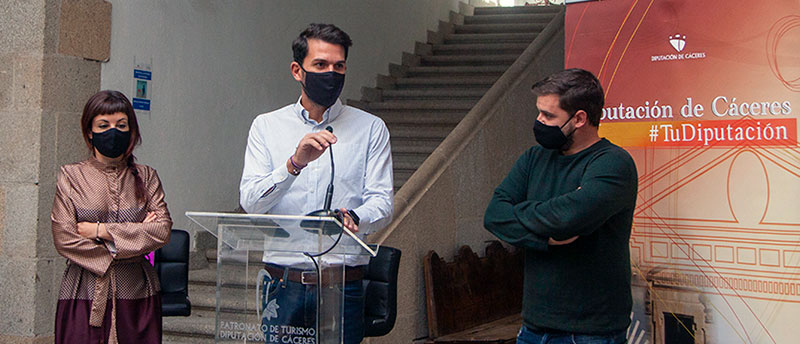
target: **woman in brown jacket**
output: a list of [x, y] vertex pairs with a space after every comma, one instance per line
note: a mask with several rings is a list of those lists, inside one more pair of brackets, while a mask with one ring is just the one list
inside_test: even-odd
[[168, 243], [172, 223], [160, 181], [154, 169], [134, 162], [133, 149], [141, 141], [138, 125], [132, 104], [122, 93], [115, 91], [101, 91], [90, 98], [84, 108], [81, 123], [84, 140], [91, 152], [91, 157], [81, 162], [62, 166], [58, 175], [56, 195], [51, 215], [54, 244], [59, 254], [67, 258], [67, 265], [62, 282], [56, 312], [55, 343], [161, 343], [162, 336], [160, 286], [154, 268], [145, 260], [144, 255]]

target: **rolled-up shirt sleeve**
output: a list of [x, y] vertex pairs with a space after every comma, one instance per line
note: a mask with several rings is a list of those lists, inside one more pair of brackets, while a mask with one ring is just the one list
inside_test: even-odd
[[363, 204], [353, 209], [360, 218], [359, 230], [364, 234], [369, 234], [383, 227], [391, 221], [393, 208], [393, 171], [389, 132], [383, 121], [377, 120], [372, 124], [369, 146], [367, 154], [365, 174], [365, 184], [363, 192]]
[[266, 123], [260, 118], [256, 118], [250, 128], [245, 155], [243, 172], [240, 183], [240, 204], [247, 213], [265, 213], [272, 209], [289, 189], [296, 177], [288, 173], [284, 165], [273, 166], [271, 153], [266, 144], [263, 135], [267, 132]]

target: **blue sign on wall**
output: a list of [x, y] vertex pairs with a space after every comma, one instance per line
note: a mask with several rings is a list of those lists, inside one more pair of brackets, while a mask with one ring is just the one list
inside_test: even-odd
[[132, 99], [132, 104], [135, 110], [150, 111], [151, 104], [150, 85], [152, 78], [152, 72], [147, 70], [134, 68], [134, 84], [135, 90], [134, 96]]
[[139, 110], [150, 111], [150, 99], [133, 98], [132, 105], [135, 110]]
[[152, 76], [152, 72], [144, 70], [136, 69], [134, 69], [134, 78], [139, 79], [147, 80], [151, 80]]

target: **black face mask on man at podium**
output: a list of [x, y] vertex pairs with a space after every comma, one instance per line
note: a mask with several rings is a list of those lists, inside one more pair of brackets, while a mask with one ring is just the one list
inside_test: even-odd
[[[305, 82], [301, 84], [306, 94], [316, 103], [326, 108], [328, 108], [335, 103], [342, 91], [345, 78], [345, 74], [339, 73], [332, 71], [322, 73], [310, 72], [306, 71], [302, 66], [302, 62], [298, 62], [305, 75]], [[332, 127], [328, 126], [326, 129]]]
[[[335, 173], [335, 168], [332, 149], [333, 145], [328, 147], [331, 163], [331, 172], [330, 181], [328, 185], [323, 207], [324, 208], [310, 212], [307, 216], [318, 216], [322, 217], [329, 216], [337, 218], [340, 223], [344, 223], [344, 216], [339, 209], [331, 210], [331, 205], [334, 188], [333, 184]], [[341, 228], [330, 222], [326, 222], [314, 220], [305, 220], [301, 222], [301, 227], [317, 229], [322, 226], [322, 233], [326, 235], [333, 235], [341, 233]], [[353, 210], [348, 210], [348, 213], [351, 217], [357, 226], [359, 223], [359, 218]], [[333, 133], [333, 129], [330, 125], [325, 128], [329, 132]]]

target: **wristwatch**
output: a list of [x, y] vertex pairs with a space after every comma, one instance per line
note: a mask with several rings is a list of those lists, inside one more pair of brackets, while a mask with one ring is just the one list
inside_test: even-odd
[[348, 209], [348, 213], [352, 219], [356, 226], [358, 226], [360, 221], [360, 217], [356, 214], [354, 210], [350, 209]]
[[[360, 222], [360, 217], [356, 214], [354, 210], [348, 208], [347, 213], [351, 218], [356, 226], [358, 226]], [[343, 221], [344, 214], [338, 209], [334, 209], [333, 211], [334, 215], [335, 216], [341, 221]]]

